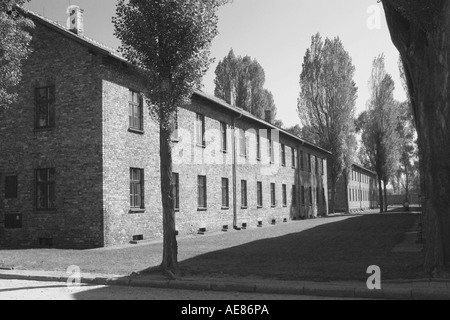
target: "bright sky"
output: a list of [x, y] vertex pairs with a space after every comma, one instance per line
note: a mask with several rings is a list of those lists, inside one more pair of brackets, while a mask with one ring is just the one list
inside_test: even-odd
[[[325, 38], [339, 36], [350, 55], [356, 68], [355, 81], [359, 89], [357, 103], [358, 113], [364, 110], [369, 96], [367, 85], [371, 71], [373, 59], [381, 53], [385, 54], [387, 71], [393, 76], [396, 83], [395, 97], [399, 100], [405, 100], [405, 95], [400, 82], [398, 67], [398, 52], [391, 42], [382, 7], [376, 0], [235, 0], [219, 10], [219, 35], [212, 44], [212, 55], [216, 60], [203, 80], [205, 92], [214, 93], [214, 72], [217, 64], [233, 48], [236, 55], [247, 55], [257, 59], [266, 72], [266, 88], [273, 92], [278, 111], [277, 118], [283, 121], [286, 127], [301, 123], [296, 110], [299, 93], [299, 78], [306, 49], [310, 46], [312, 35], [318, 32]], [[121, 44], [113, 35], [112, 18], [115, 14], [115, 0], [32, 0], [26, 7], [33, 11], [65, 25], [67, 18], [66, 10], [69, 5], [77, 5], [85, 10], [85, 35], [116, 49]], [[377, 15], [372, 6], [379, 7], [379, 28], [368, 28], [368, 21], [373, 25], [376, 21]]]

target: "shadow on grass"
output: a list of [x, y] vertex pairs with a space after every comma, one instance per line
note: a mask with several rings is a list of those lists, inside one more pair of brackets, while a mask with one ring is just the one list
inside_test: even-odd
[[391, 214], [379, 214], [363, 215], [342, 221], [326, 224], [304, 231], [275, 238], [260, 240], [234, 247], [197, 256], [181, 262], [179, 267], [184, 271], [200, 275], [210, 275], [215, 276], [223, 274], [239, 276], [252, 276], [290, 280], [329, 281], [334, 280], [367, 280], [368, 276], [366, 272], [369, 266], [376, 265], [381, 268], [383, 279], [406, 279], [420, 277], [422, 273], [422, 253], [391, 253], [392, 249], [403, 239], [405, 233], [410, 230], [418, 218], [418, 214], [398, 213]]

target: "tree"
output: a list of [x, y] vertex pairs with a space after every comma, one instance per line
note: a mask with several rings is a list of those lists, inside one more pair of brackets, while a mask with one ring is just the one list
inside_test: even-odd
[[218, 21], [217, 12], [218, 8], [228, 2], [227, 0], [213, 0], [209, 1], [193, 0], [178, 1], [174, 0], [119, 0], [116, 11], [117, 15], [113, 20], [115, 28], [115, 35], [122, 41], [121, 50], [128, 60], [141, 69], [148, 82], [145, 94], [150, 113], [153, 119], [159, 123], [160, 135], [160, 154], [161, 190], [163, 214], [164, 244], [163, 260], [161, 266], [163, 270], [174, 270], [178, 268], [175, 226], [174, 200], [172, 194], [172, 152], [171, 137], [175, 127], [177, 107], [189, 101], [194, 89], [200, 87], [202, 77], [206, 72], [211, 61], [209, 58], [211, 42], [218, 33], [217, 25]]
[[29, 45], [32, 38], [29, 32], [34, 26], [32, 21], [19, 14], [16, 7], [24, 4], [27, 0], [2, 0], [0, 3], [0, 110], [6, 108], [12, 103], [16, 101], [18, 95], [15, 91], [15, 86], [17, 86], [21, 80], [22, 76], [22, 66], [23, 62], [30, 54], [32, 50]]
[[384, 55], [381, 55], [374, 59], [372, 73], [369, 82], [369, 87], [371, 95], [368, 105], [368, 110], [359, 117], [358, 121], [362, 127], [362, 149], [366, 159], [362, 162], [370, 163], [369, 167], [377, 173], [378, 179], [380, 212], [387, 212], [387, 186], [390, 180], [395, 174], [397, 168], [399, 136], [397, 132], [398, 122], [398, 105], [394, 99], [394, 95], [395, 86], [391, 76], [385, 71]]
[[422, 188], [424, 198], [423, 207], [425, 218], [425, 270], [437, 276], [450, 266], [450, 184], [450, 112], [450, 89], [448, 82], [450, 55], [450, 1], [442, 0], [415, 1], [411, 0], [382, 0], [385, 13], [392, 40], [399, 51], [403, 62], [418, 136], [419, 156]]
[[302, 129], [297, 123], [295, 126], [287, 128], [285, 130], [290, 133], [298, 137], [302, 137]]
[[302, 72], [300, 76], [300, 84], [301, 90], [298, 102], [298, 112], [303, 125], [308, 131], [309, 140], [332, 152], [329, 161], [329, 171], [331, 194], [330, 212], [334, 212], [334, 207], [337, 181], [341, 178], [345, 165], [345, 156], [352, 151], [348, 148], [349, 136], [353, 134], [353, 123], [357, 93], [357, 88], [353, 79], [355, 70], [350, 56], [339, 38], [322, 40], [320, 34], [316, 34], [312, 38], [311, 46], [306, 52], [304, 59]]
[[411, 100], [409, 97], [406, 77], [403, 64], [400, 57], [399, 60], [398, 65], [403, 88], [408, 95], [408, 100], [399, 105], [399, 110], [400, 116], [397, 131], [400, 138], [400, 151], [399, 168], [396, 175], [398, 186], [402, 188], [405, 192], [405, 200], [409, 202], [409, 193], [415, 182], [419, 179], [418, 154], [415, 138], [417, 133], [416, 132], [411, 104]]
[[230, 104], [234, 104], [238, 107], [256, 116], [261, 119], [265, 119], [265, 112], [270, 110], [272, 121], [275, 119], [276, 111], [276, 107], [272, 93], [264, 88], [265, 80], [265, 73], [263, 68], [256, 59], [247, 56], [243, 57], [235, 55], [232, 48], [228, 55], [221, 61], [218, 64], [215, 71], [216, 76], [215, 81], [215, 96], [224, 100]]

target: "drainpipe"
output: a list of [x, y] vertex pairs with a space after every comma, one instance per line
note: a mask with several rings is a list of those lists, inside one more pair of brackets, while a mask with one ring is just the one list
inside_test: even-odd
[[237, 117], [233, 118], [232, 126], [233, 130], [232, 145], [233, 143], [233, 162], [232, 166], [233, 176], [233, 228], [236, 230], [240, 230], [240, 229], [237, 224], [237, 154], [236, 145], [237, 147], [236, 138], [236, 122], [241, 119], [243, 115], [241, 114]]

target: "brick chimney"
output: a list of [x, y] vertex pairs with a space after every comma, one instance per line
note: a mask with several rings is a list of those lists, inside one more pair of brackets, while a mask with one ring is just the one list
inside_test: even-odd
[[69, 14], [68, 27], [69, 30], [74, 33], [78, 35], [83, 36], [84, 32], [84, 10], [77, 6], [73, 5], [67, 9], [67, 13]]

